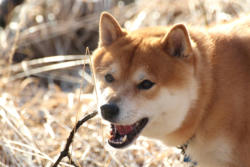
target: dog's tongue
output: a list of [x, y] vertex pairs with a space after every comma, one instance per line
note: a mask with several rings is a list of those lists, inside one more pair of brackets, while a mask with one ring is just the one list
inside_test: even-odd
[[133, 126], [129, 125], [125, 126], [121, 125], [116, 125], [116, 128], [120, 135], [125, 135], [129, 133], [129, 132], [133, 130]]

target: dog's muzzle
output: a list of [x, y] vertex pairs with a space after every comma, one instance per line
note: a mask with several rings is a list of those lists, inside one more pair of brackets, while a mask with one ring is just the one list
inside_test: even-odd
[[122, 148], [129, 145], [130, 144], [135, 140], [146, 125], [147, 124], [149, 120], [147, 117], [140, 119], [137, 121], [131, 124], [123, 125], [116, 122], [118, 120], [116, 120], [118, 116], [120, 111], [119, 108], [116, 103], [107, 103], [109, 104], [105, 104], [100, 107], [102, 116], [104, 120], [110, 121], [111, 125], [110, 137], [108, 141], [108, 143], [112, 146], [116, 148]]

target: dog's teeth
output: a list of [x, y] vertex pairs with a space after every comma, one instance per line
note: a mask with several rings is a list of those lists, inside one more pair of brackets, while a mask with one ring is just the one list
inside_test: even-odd
[[124, 137], [123, 135], [122, 142], [125, 142], [127, 139], [127, 135], [125, 135]]
[[122, 144], [124, 142], [120, 141], [115, 141], [116, 144]]

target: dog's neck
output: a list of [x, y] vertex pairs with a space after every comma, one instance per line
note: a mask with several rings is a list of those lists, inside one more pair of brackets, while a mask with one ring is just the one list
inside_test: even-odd
[[180, 149], [181, 149], [181, 153], [185, 155], [186, 155], [186, 151], [190, 143], [191, 141], [192, 143], [192, 140], [196, 137], [194, 136], [193, 136], [186, 141], [186, 142], [179, 146], [176, 147]]
[[[195, 74], [199, 85], [198, 94], [197, 100], [194, 102], [180, 128], [179, 128], [175, 131], [172, 133], [167, 135], [164, 142], [168, 145], [174, 146], [181, 145], [184, 143], [193, 139], [193, 136], [195, 136], [199, 126], [200, 126], [203, 119], [207, 113], [207, 109], [209, 104], [211, 100], [211, 92], [210, 92], [212, 85], [212, 74], [210, 66], [211, 57], [207, 57], [213, 52], [212, 48], [208, 49], [206, 48], [210, 48], [206, 45], [212, 45], [209, 43], [195, 43], [199, 41], [205, 41], [203, 40], [197, 39], [193, 39], [192, 37], [197, 35], [191, 33], [190, 31], [191, 38], [193, 42], [197, 47], [193, 50], [197, 52], [196, 53], [196, 54], [194, 62], [195, 70]], [[198, 36], [201, 38], [210, 38], [210, 36], [205, 34], [203, 35], [205, 36]], [[206, 41], [212, 41], [208, 39], [207, 39]]]

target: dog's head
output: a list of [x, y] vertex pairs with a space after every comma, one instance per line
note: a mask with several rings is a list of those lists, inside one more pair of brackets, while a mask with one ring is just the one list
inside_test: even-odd
[[97, 89], [99, 101], [100, 112], [103, 118], [111, 123], [111, 137], [108, 143], [114, 147], [119, 148], [129, 145], [137, 136], [141, 131], [143, 135], [155, 138], [162, 139], [179, 128], [186, 116], [192, 103], [196, 99], [197, 93], [197, 88], [194, 67], [195, 62], [193, 48], [187, 31], [184, 25], [179, 24], [170, 29], [166, 28], [150, 28], [129, 32], [121, 28], [117, 21], [109, 13], [102, 13], [100, 20], [100, 32], [99, 47], [94, 51], [93, 58], [94, 71], [97, 81]]

